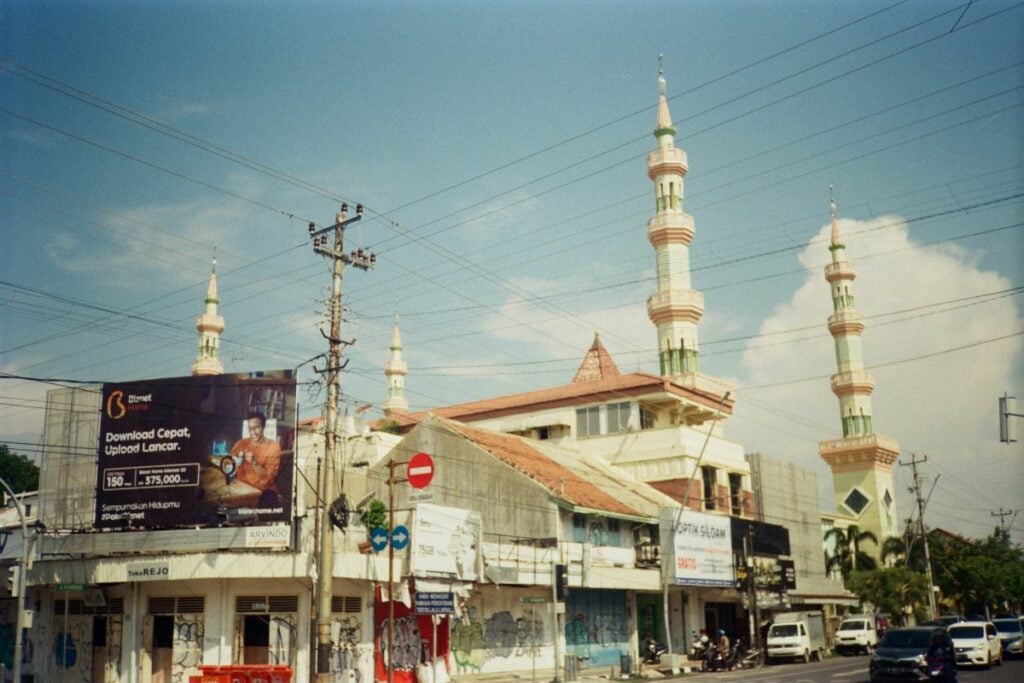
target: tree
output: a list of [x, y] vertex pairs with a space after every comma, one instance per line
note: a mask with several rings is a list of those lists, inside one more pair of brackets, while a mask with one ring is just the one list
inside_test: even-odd
[[871, 603], [878, 611], [888, 614], [903, 622], [907, 613], [914, 613], [918, 618], [924, 615], [924, 607], [928, 601], [928, 583], [925, 575], [902, 566], [852, 571], [846, 585], [863, 602]]
[[826, 571], [830, 573], [838, 568], [845, 582], [853, 571], [859, 569], [868, 570], [877, 568], [877, 562], [872, 556], [861, 550], [861, 545], [866, 541], [872, 541], [877, 547], [878, 541], [874, 533], [868, 530], [861, 531], [855, 524], [844, 529], [832, 526], [824, 535], [825, 541], [835, 539], [836, 553], [826, 559]]
[[907, 563], [907, 557], [908, 547], [907, 543], [903, 537], [895, 536], [889, 536], [883, 542], [880, 557], [881, 563], [886, 566], [891, 565], [902, 565]]
[[374, 499], [362, 514], [361, 519], [366, 529], [369, 531], [375, 528], [388, 528], [388, 513], [386, 504], [378, 499]]
[[1014, 608], [1024, 601], [1024, 551], [1019, 547], [1013, 546], [1007, 533], [1001, 529], [996, 529], [992, 535], [980, 541], [972, 542], [947, 535], [938, 546], [938, 554], [933, 552], [933, 565], [936, 570], [936, 581], [946, 598], [952, 600], [960, 613], [984, 613], [986, 609], [1000, 611], [1007, 606]]
[[25, 456], [11, 452], [6, 444], [0, 444], [0, 476], [11, 488], [16, 493], [21, 493], [29, 491], [37, 491], [39, 484], [39, 467]]

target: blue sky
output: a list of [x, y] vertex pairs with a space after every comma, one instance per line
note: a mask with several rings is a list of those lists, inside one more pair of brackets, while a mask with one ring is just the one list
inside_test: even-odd
[[[382, 402], [391, 321], [401, 315], [409, 400], [415, 410], [568, 382], [597, 329], [622, 370], [656, 372], [654, 328], [646, 318], [645, 301], [653, 290], [654, 258], [644, 228], [654, 206], [643, 157], [652, 148], [658, 53], [663, 54], [672, 114], [690, 165], [684, 200], [698, 227], [691, 254], [694, 286], [705, 293], [706, 312], [700, 328], [702, 371], [736, 382], [738, 405], [726, 431], [747, 448], [798, 461], [825, 476], [816, 442], [839, 435], [836, 403], [827, 384], [835, 359], [825, 324], [830, 307], [823, 276], [829, 186], [833, 185], [850, 257], [858, 268], [857, 307], [867, 316], [864, 349], [876, 378], [875, 427], [928, 461], [923, 474], [937, 483], [926, 519], [933, 525], [982, 536], [998, 522], [992, 511], [1023, 508], [1024, 448], [997, 443], [996, 400], [1005, 391], [1024, 399], [1022, 353], [1022, 115], [1024, 6], [1006, 1], [806, 2], [253, 2], [0, 2], [0, 203], [0, 249], [4, 256], [0, 310], [0, 371], [26, 377], [106, 381], [187, 374], [195, 353], [194, 328], [216, 244], [227, 371], [294, 367], [325, 349], [319, 330], [330, 271], [305, 240], [307, 221], [330, 225], [342, 199], [367, 205], [367, 218], [349, 230], [347, 245], [371, 247], [380, 257], [374, 272], [347, 271], [345, 337], [356, 339], [343, 385], [347, 408]], [[0, 381], [0, 441], [38, 444], [46, 383], [5, 379]], [[324, 394], [303, 393], [303, 415], [317, 415]]]

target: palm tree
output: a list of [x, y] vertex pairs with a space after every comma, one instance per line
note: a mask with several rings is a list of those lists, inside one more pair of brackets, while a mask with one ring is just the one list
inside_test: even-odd
[[[906, 564], [908, 559], [908, 545], [905, 538], [898, 536], [891, 536], [884, 539], [881, 549], [880, 559], [882, 564], [886, 566], [892, 566]], [[891, 558], [892, 562], [888, 562]]]
[[875, 559], [860, 549], [862, 544], [869, 540], [877, 546], [878, 542], [875, 534], [869, 530], [861, 531], [855, 524], [844, 529], [832, 527], [824, 535], [824, 540], [834, 539], [836, 548], [834, 555], [826, 558], [826, 570], [830, 573], [838, 568], [844, 581], [848, 580], [850, 573], [858, 569], [868, 570], [877, 568], [877, 563]]

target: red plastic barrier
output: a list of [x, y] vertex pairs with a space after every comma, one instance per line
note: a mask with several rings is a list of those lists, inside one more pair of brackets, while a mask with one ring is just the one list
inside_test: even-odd
[[290, 667], [277, 665], [249, 665], [236, 664], [232, 665], [203, 665], [199, 667], [202, 674], [197, 681], [190, 679], [190, 683], [291, 683], [293, 673]]
[[200, 675], [194, 675], [189, 677], [189, 683], [231, 683], [231, 677], [227, 674], [209, 674], [205, 673]]

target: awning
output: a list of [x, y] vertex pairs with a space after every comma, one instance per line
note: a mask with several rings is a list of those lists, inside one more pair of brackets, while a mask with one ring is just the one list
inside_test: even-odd
[[791, 604], [795, 605], [799, 604], [812, 605], [833, 604], [847, 606], [856, 606], [860, 604], [859, 599], [849, 594], [807, 594], [797, 593], [790, 591], [788, 595]]

